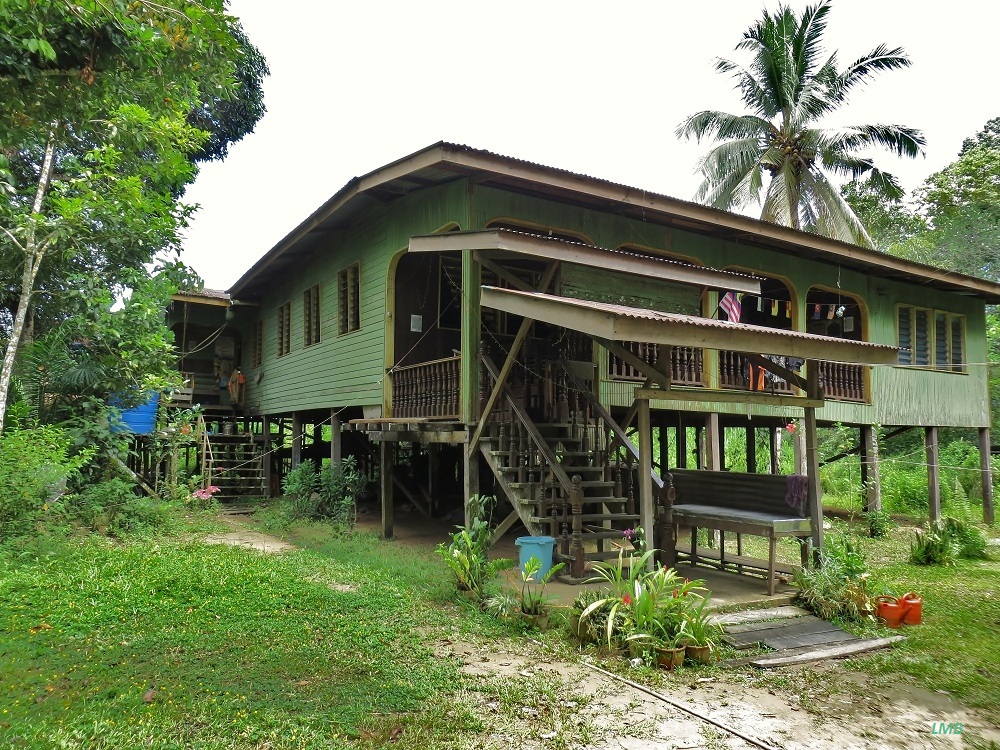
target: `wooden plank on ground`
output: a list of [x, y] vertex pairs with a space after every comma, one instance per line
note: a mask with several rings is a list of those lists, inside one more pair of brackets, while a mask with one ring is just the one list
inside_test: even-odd
[[893, 636], [888, 638], [857, 640], [788, 656], [779, 654], [771, 656], [763, 656], [749, 662], [753, 666], [764, 668], [787, 666], [828, 659], [839, 658], [860, 654], [887, 647], [900, 641], [905, 640], [905, 636]]
[[782, 629], [782, 633], [788, 634], [810, 632], [827, 629], [838, 629], [836, 626], [813, 615], [806, 614], [792, 619], [787, 618], [779, 620], [762, 621], [726, 626], [725, 633], [732, 635], [744, 633], [760, 633], [761, 639], [766, 634], [761, 631]]
[[712, 622], [719, 625], [732, 625], [758, 621], [793, 618], [809, 615], [809, 611], [797, 606], [786, 605], [772, 608], [750, 610], [712, 615]]
[[[777, 650], [784, 648], [822, 643], [824, 638], [828, 637], [829, 642], [844, 640], [843, 636], [854, 637], [831, 623], [812, 616], [808, 616], [782, 622], [776, 627], [769, 627], [772, 623], [765, 623], [763, 628], [746, 630], [738, 633], [726, 632], [722, 640], [737, 649], [748, 648], [759, 643]], [[801, 642], [792, 642], [801, 639], [807, 639]]]
[[768, 639], [763, 644], [777, 651], [811, 645], [824, 646], [830, 644], [861, 640], [856, 636], [840, 629], [832, 631], [814, 632]]

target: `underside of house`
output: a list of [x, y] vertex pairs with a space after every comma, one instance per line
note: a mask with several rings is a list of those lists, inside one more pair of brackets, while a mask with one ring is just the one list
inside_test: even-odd
[[[761, 566], [774, 581], [774, 540], [787, 535], [815, 548], [822, 545], [822, 508], [816, 426], [839, 423], [857, 428], [868, 507], [879, 506], [877, 432], [921, 428], [927, 441], [930, 515], [941, 512], [936, 483], [936, 431], [943, 426], [977, 427], [984, 452], [984, 512], [991, 513], [984, 305], [1000, 302], [1000, 286], [773, 225], [575, 174], [449, 144], [438, 144], [351, 182], [257, 262], [226, 294], [190, 293], [176, 297], [171, 316], [189, 388], [174, 394], [175, 403], [200, 403], [210, 428], [204, 450], [208, 471], [232, 481], [225, 494], [276, 494], [282, 474], [305, 459], [336, 462], [352, 454], [377, 488], [384, 534], [392, 536], [398, 502], [451, 526], [474, 494], [498, 497], [497, 534], [522, 526], [529, 535], [555, 537], [556, 555], [579, 578], [590, 561], [618, 556], [626, 530], [641, 528], [666, 559], [701, 554], [695, 536], [685, 548], [678, 531], [699, 527], [768, 536], [772, 558]], [[781, 475], [780, 441], [796, 444], [796, 471]], [[746, 447], [736, 458], [725, 442], [738, 433]]]

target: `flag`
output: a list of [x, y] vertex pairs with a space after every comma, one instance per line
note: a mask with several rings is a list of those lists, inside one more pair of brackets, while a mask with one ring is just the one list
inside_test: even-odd
[[835, 314], [835, 309], [836, 309], [834, 305], [830, 305], [828, 309], [827, 318], [828, 320], [832, 320], [834, 318]]
[[727, 314], [729, 321], [739, 323], [741, 316], [742, 306], [735, 292], [727, 292], [723, 297], [719, 306]]
[[790, 319], [791, 317], [791, 311], [792, 309], [790, 300], [785, 303], [785, 317]]
[[821, 304], [815, 304], [813, 311], [813, 319], [816, 320], [820, 319], [821, 313]]
[[774, 317], [778, 316], [779, 312], [779, 304], [778, 300], [771, 300], [771, 309], [770, 314]]

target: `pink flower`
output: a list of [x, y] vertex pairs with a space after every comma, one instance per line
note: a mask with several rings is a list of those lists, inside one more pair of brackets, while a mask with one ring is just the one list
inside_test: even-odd
[[627, 538], [628, 540], [632, 541], [635, 536], [635, 530], [630, 528], [631, 529], [626, 529], [623, 533], [623, 537]]
[[631, 605], [632, 601], [632, 597], [628, 594], [627, 593], [623, 595], [622, 600], [623, 604], [627, 605]]
[[789, 422], [786, 426], [786, 430], [790, 433], [794, 433], [795, 432], [796, 426], [794, 422]]

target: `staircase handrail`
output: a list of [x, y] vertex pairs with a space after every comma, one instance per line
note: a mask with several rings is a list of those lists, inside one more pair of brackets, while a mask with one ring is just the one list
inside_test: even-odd
[[[501, 394], [514, 414], [527, 432], [529, 437], [545, 462], [551, 467], [553, 474], [567, 498], [573, 487], [572, 482], [560, 463], [557, 457], [536, 427], [534, 423], [513, 397], [505, 383], [501, 388]], [[495, 382], [499, 376], [499, 370], [488, 356], [484, 353], [479, 356], [483, 364]], [[490, 415], [484, 415], [485, 419]]]
[[[578, 380], [566, 360], [559, 360], [559, 365], [562, 369], [573, 386], [583, 397], [608, 427], [618, 442], [624, 446], [638, 462], [640, 457], [638, 449], [626, 433], [590, 389]], [[651, 468], [650, 473], [654, 485], [661, 490], [664, 484], [663, 480], [655, 470]]]
[[197, 429], [201, 444], [202, 459], [201, 463], [202, 467], [203, 475], [202, 483], [204, 488], [212, 485], [212, 474], [214, 467], [214, 457], [210, 440], [209, 441], [207, 427], [202, 414], [199, 413], [197, 417]]

